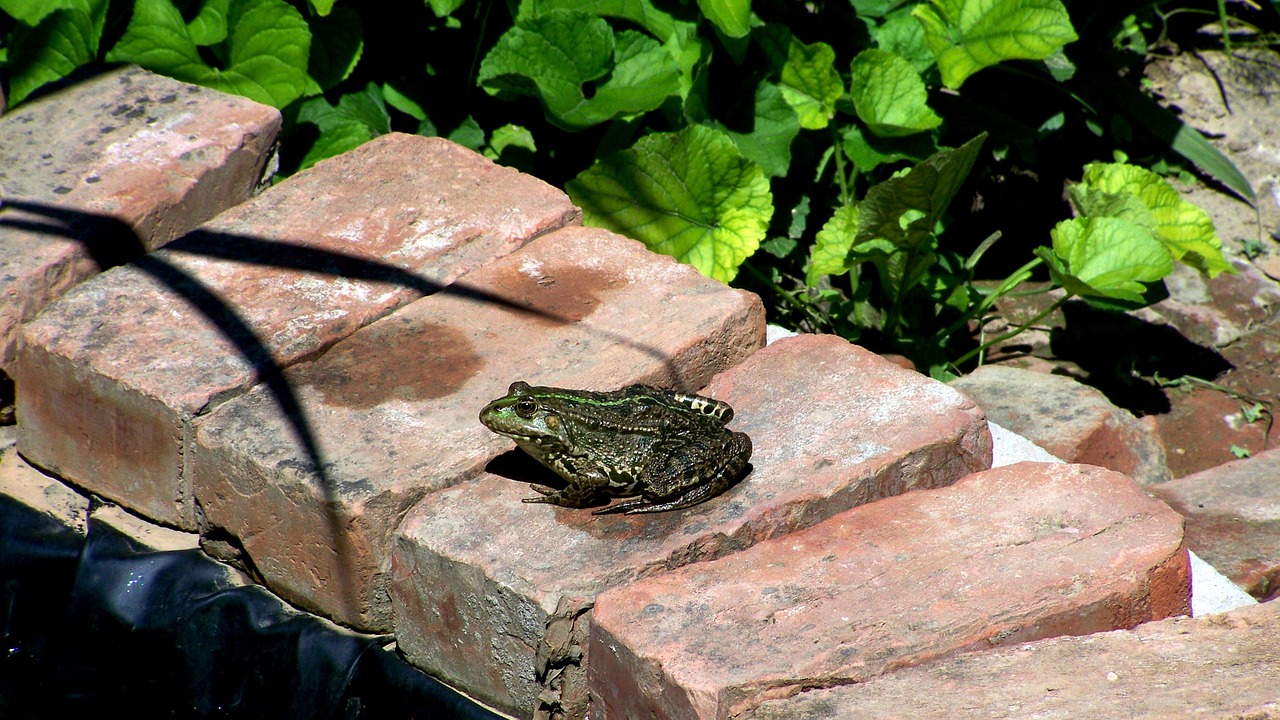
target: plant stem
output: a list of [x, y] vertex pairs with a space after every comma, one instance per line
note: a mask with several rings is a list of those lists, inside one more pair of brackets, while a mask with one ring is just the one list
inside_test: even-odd
[[1074, 296], [1069, 293], [1021, 325], [982, 344], [957, 359], [954, 364], [958, 366], [994, 345], [1016, 336], [1043, 318], [1059, 308], [1068, 300]]
[[831, 124], [831, 134], [833, 142], [832, 148], [835, 161], [835, 175], [837, 183], [839, 186], [839, 201], [841, 206], [850, 204], [851, 199], [846, 175], [843, 148], [834, 124]]

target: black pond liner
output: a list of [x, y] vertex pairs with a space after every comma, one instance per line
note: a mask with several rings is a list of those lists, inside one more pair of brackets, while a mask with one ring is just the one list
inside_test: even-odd
[[270, 718], [284, 720], [346, 718], [407, 718], [451, 720], [496, 720], [500, 718], [416, 670], [374, 638], [343, 633], [313, 617], [286, 610], [281, 601], [257, 587], [234, 587], [225, 568], [196, 550], [157, 552], [143, 548], [108, 524], [90, 518], [85, 536], [7, 497], [0, 500], [0, 718]]

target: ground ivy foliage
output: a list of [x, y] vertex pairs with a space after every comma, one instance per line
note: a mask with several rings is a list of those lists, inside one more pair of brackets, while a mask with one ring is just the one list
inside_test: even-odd
[[689, 263], [706, 275], [726, 282], [733, 279], [744, 259], [755, 252], [764, 236], [774, 209], [768, 181], [759, 166], [741, 154], [731, 139], [721, 131], [703, 126], [692, 126], [678, 132], [649, 134], [627, 149], [601, 159], [565, 186], [572, 200], [583, 209], [585, 222], [641, 240], [650, 248]]
[[936, 58], [943, 84], [950, 88], [959, 88], [967, 78], [979, 70], [1007, 60], [1020, 59], [1043, 60], [1065, 45], [1078, 39], [1065, 8], [1059, 0], [932, 0], [915, 8], [912, 13], [923, 25], [925, 41]]
[[[1093, 51], [1082, 53], [1064, 0], [822, 0], [800, 3], [735, 0], [400, 0], [373, 4], [339, 0], [0, 0], [0, 74], [11, 106], [93, 61], [133, 62], [163, 75], [241, 95], [282, 109], [281, 177], [392, 131], [444, 136], [495, 161], [564, 185], [589, 222], [635, 238], [712, 276], [762, 293], [775, 320], [906, 354], [936, 378], [951, 372], [998, 339], [973, 338], [997, 300], [1043, 271], [1068, 294], [1115, 310], [1154, 301], [1173, 262], [1184, 262], [1208, 276], [1234, 271], [1208, 217], [1156, 174], [1133, 165], [1088, 161], [1132, 155], [1102, 129], [1129, 116], [1128, 133], [1146, 131], [1252, 202], [1254, 191], [1225, 157], [1113, 70], [1129, 61], [1107, 55], [1118, 36], [1095, 16], [1077, 17]], [[1074, 150], [1084, 136], [1111, 144], [1091, 151], [1079, 182], [1069, 186], [1071, 219], [1050, 218], [1000, 259], [1021, 253], [1026, 262], [1002, 280], [974, 269], [1006, 228], [986, 238], [957, 238], [979, 213], [948, 209], [973, 167], [983, 168], [975, 189], [1012, 165], [1040, 172], [1037, 150], [1046, 142]], [[1017, 70], [960, 90], [973, 74], [1008, 62]], [[1098, 90], [1108, 78], [1121, 89], [1110, 95]]]
[[282, 0], [256, 0], [234, 4], [235, 15], [225, 19], [228, 65], [220, 69], [206, 64], [199, 53], [197, 40], [208, 43], [222, 35], [220, 20], [199, 16], [194, 35], [175, 6], [167, 0], [137, 0], [131, 21], [122, 38], [105, 57], [110, 62], [133, 62], [165, 75], [253, 99], [280, 109], [302, 96], [307, 88], [307, 67], [311, 41], [311, 29], [297, 10]]

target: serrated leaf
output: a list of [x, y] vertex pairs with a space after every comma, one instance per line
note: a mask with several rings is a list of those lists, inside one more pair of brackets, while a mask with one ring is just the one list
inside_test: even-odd
[[838, 208], [832, 216], [816, 234], [806, 271], [806, 286], [815, 287], [823, 276], [843, 274], [850, 269], [847, 259], [858, 230], [859, 216], [857, 206], [846, 205]]
[[881, 138], [865, 135], [857, 124], [849, 124], [842, 133], [844, 151], [859, 173], [866, 174], [883, 164], [897, 163], [903, 160], [922, 161], [938, 150], [937, 146], [928, 135], [916, 135], [903, 138]]
[[209, 0], [204, 3], [196, 16], [187, 25], [189, 33], [194, 43], [199, 46], [209, 46], [221, 42], [226, 39], [228, 32], [227, 26], [230, 0]]
[[5, 72], [9, 77], [9, 105], [16, 105], [37, 89], [47, 83], [59, 80], [96, 57], [106, 15], [107, 0], [63, 0], [55, 5], [61, 9], [43, 14], [27, 5], [13, 8], [27, 17], [40, 17], [34, 27], [22, 26], [16, 27], [10, 36]]
[[926, 42], [936, 58], [944, 86], [954, 89], [959, 88], [968, 77], [981, 69], [1007, 60], [1018, 59], [1042, 60], [1048, 57], [1063, 46], [1078, 39], [1065, 8], [1059, 0], [932, 0], [913, 9], [913, 15], [922, 23]]
[[1038, 247], [1035, 253], [1045, 261], [1055, 282], [1071, 293], [1079, 296], [1109, 298], [1140, 306], [1144, 303], [1146, 284], [1162, 280], [1173, 268], [1169, 251], [1145, 229], [1119, 218], [1076, 218], [1059, 222], [1051, 232], [1053, 249]]
[[918, 73], [923, 73], [935, 65], [935, 58], [925, 41], [924, 31], [921, 23], [912, 16], [910, 7], [904, 7], [892, 11], [885, 18], [884, 23], [870, 31], [880, 49], [890, 51], [907, 60]]
[[825, 129], [834, 114], [836, 101], [844, 94], [844, 84], [834, 66], [835, 54], [831, 46], [821, 42], [808, 45], [792, 38], [788, 50], [788, 58], [782, 69], [780, 87], [784, 97], [797, 113], [802, 129]]
[[[550, 119], [567, 129], [581, 129], [609, 120], [615, 116], [650, 111], [680, 90], [680, 69], [674, 58], [656, 40], [634, 30], [615, 34], [604, 20], [577, 11], [555, 10], [515, 26], [502, 36], [482, 62], [477, 82], [490, 91], [506, 91], [540, 97]], [[608, 80], [595, 89], [594, 96], [588, 99], [584, 85], [608, 75]]]
[[82, 9], [84, 3], [77, 0], [0, 0], [0, 10], [27, 26], [35, 26], [51, 13], [58, 10], [69, 9], [73, 10]]
[[984, 132], [958, 148], [935, 153], [906, 173], [891, 178], [871, 187], [860, 205], [861, 216], [859, 232], [855, 242], [859, 243], [882, 237], [902, 249], [921, 248], [932, 235], [933, 229], [971, 169], [986, 136]]
[[527, 21], [555, 10], [568, 10], [581, 12], [594, 16], [626, 19], [642, 27], [660, 40], [664, 40], [670, 36], [675, 28], [676, 22], [670, 14], [657, 9], [647, 0], [523, 0], [518, 7], [516, 23]]
[[298, 11], [281, 0], [246, 0], [229, 30], [229, 63], [227, 69], [216, 69], [204, 63], [178, 10], [167, 0], [137, 0], [132, 18], [125, 34], [106, 57], [109, 62], [134, 62], [149, 70], [181, 80], [239, 95], [279, 108], [300, 97], [307, 87], [307, 60], [311, 42], [310, 30]]
[[652, 249], [691, 264], [704, 274], [727, 282], [734, 277], [741, 263], [756, 250], [766, 231], [773, 209], [768, 182], [759, 166], [741, 155], [731, 139], [722, 132], [703, 126], [692, 126], [677, 132], [646, 135], [629, 148], [599, 160], [566, 185], [566, 192], [583, 211], [585, 222], [639, 239]]
[[338, 7], [327, 16], [313, 19], [311, 23], [312, 43], [309, 55], [308, 72], [311, 82], [308, 92], [314, 94], [330, 89], [347, 79], [358, 64], [363, 52], [363, 34], [359, 15], [348, 7]]
[[531, 165], [536, 149], [535, 139], [528, 129], [520, 125], [508, 124], [497, 128], [491, 133], [488, 145], [482, 150], [485, 157], [504, 165], [525, 169], [525, 165]]
[[851, 68], [851, 94], [857, 115], [874, 133], [883, 137], [896, 137], [909, 135], [936, 128], [942, 119], [927, 106], [928, 94], [922, 79], [905, 59], [885, 50], [870, 49], [862, 52], [854, 59]]
[[698, 0], [698, 5], [704, 15], [723, 33], [730, 38], [741, 38], [746, 36], [750, 30], [751, 0]]
[[791, 161], [790, 147], [800, 128], [798, 116], [775, 85], [766, 82], [760, 84], [756, 90], [753, 126], [748, 133], [740, 133], [721, 127], [735, 143], [743, 155], [759, 164], [769, 178], [786, 175]]
[[341, 97], [337, 105], [332, 107], [323, 97], [310, 99], [300, 105], [297, 122], [315, 124], [320, 130], [320, 136], [301, 162], [300, 169], [304, 169], [322, 160], [350, 150], [376, 137], [390, 132], [390, 120], [379, 87], [373, 83], [369, 83], [364, 91], [349, 93]]
[[1220, 238], [1216, 234], [1212, 219], [1200, 208], [1188, 201], [1161, 177], [1141, 167], [1117, 163], [1093, 163], [1086, 166], [1082, 182], [1071, 189], [1073, 203], [1081, 214], [1092, 217], [1119, 217], [1147, 228], [1165, 245], [1173, 257], [1212, 277], [1224, 272], [1235, 273], [1235, 269], [1222, 253]]

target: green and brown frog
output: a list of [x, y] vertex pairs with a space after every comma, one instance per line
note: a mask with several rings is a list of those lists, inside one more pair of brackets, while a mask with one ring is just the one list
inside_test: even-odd
[[550, 503], [572, 508], [590, 507], [615, 496], [633, 498], [595, 511], [595, 513], [649, 513], [689, 507], [722, 493], [740, 477], [753, 451], [749, 436], [726, 428], [735, 413], [727, 403], [701, 396], [635, 384], [610, 393], [535, 386], [519, 381], [512, 384], [507, 395], [488, 403], [478, 417], [488, 429], [513, 439], [519, 447], [564, 479], [569, 485], [560, 491], [539, 484], [532, 487], [542, 495], [523, 502]]

